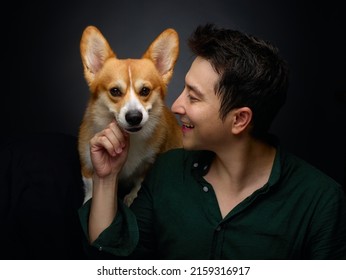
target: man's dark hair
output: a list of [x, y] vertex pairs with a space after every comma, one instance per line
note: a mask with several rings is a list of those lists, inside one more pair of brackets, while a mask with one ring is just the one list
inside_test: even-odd
[[262, 137], [266, 135], [274, 118], [285, 102], [288, 85], [288, 67], [286, 62], [279, 56], [277, 48], [270, 43], [250, 35], [235, 30], [219, 28], [212, 24], [207, 24], [203, 26], [198, 26], [188, 40], [188, 44], [193, 53], [209, 61], [215, 70], [220, 75], [220, 79], [215, 88], [215, 92], [219, 96], [221, 104], [220, 111], [220, 118], [224, 120], [228, 113], [233, 109], [243, 107], [249, 107], [253, 113], [251, 134], [256, 137]]

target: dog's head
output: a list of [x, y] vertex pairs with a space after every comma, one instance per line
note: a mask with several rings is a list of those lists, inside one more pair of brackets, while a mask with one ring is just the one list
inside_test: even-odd
[[90, 102], [94, 103], [98, 110], [103, 111], [102, 115], [107, 115], [108, 118], [115, 118], [120, 126], [127, 131], [131, 133], [141, 130], [147, 122], [151, 115], [159, 118], [166, 93], [168, 84], [172, 76], [174, 66], [178, 57], [179, 49], [179, 40], [176, 31], [172, 29], [168, 29], [161, 33], [151, 44], [144, 54], [141, 59], [118, 59], [106, 40], [99, 30], [93, 26], [89, 26], [84, 30], [81, 41], [80, 46], [81, 55], [84, 68], [84, 75], [88, 84], [92, 94]]

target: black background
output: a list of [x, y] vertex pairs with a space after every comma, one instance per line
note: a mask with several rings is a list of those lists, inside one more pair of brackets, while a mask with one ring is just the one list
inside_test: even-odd
[[197, 25], [212, 22], [221, 26], [234, 28], [263, 38], [272, 42], [279, 47], [284, 58], [289, 62], [291, 70], [291, 80], [287, 104], [280, 113], [272, 128], [272, 132], [279, 136], [284, 147], [317, 167], [341, 183], [345, 182], [345, 145], [346, 45], [345, 23], [341, 1], [277, 1], [273, 0], [255, 1], [246, 0], [150, 1], [131, 1], [127, 0], [113, 1], [70, 1], [47, 1], [43, 4], [30, 1], [23, 3], [12, 2], [7, 9], [2, 9], [2, 29], [1, 48], [2, 56], [1, 125], [3, 134], [11, 136], [18, 133], [39, 132], [60, 132], [73, 135], [77, 135], [89, 93], [83, 75], [79, 49], [79, 42], [84, 28], [89, 25], [96, 25], [108, 40], [119, 58], [140, 57], [155, 37], [166, 28], [170, 27], [176, 29], [180, 36], [181, 43], [179, 60], [176, 65], [174, 76], [169, 86], [169, 94], [167, 102], [170, 106], [183, 87], [184, 76], [190, 65], [192, 59], [186, 45], [186, 39]]

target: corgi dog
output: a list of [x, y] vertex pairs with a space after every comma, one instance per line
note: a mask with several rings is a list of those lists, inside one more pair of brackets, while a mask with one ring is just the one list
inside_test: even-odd
[[167, 86], [171, 79], [179, 51], [179, 40], [177, 32], [172, 29], [166, 29], [153, 41], [140, 59], [118, 59], [105, 38], [95, 26], [89, 26], [84, 30], [80, 43], [80, 49], [85, 78], [90, 90], [90, 96], [79, 131], [78, 146], [85, 191], [84, 203], [92, 197], [92, 180], [93, 168], [91, 163], [89, 141], [96, 133], [102, 130], [115, 120], [120, 128], [128, 133], [130, 144], [127, 159], [119, 176], [119, 195], [123, 197], [126, 205], [130, 206], [135, 198], [146, 173], [155, 160], [158, 154], [174, 148], [182, 147], [182, 134], [181, 129], [175, 116], [165, 104], [165, 97], [167, 93]]

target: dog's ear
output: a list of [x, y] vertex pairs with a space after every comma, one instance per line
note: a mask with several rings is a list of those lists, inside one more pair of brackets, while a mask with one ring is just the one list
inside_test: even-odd
[[84, 70], [84, 75], [87, 82], [90, 85], [94, 79], [95, 75], [102, 67], [104, 63], [108, 58], [112, 57], [116, 57], [109, 45], [107, 41], [102, 34], [96, 27], [92, 26], [88, 26], [83, 32], [80, 44], [80, 49]]
[[144, 52], [143, 58], [151, 59], [154, 63], [157, 69], [161, 75], [165, 84], [168, 84], [172, 76], [175, 63], [176, 63], [179, 53], [179, 38], [177, 32], [173, 29], [167, 29], [161, 33], [151, 44], [145, 53]]

